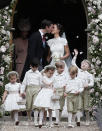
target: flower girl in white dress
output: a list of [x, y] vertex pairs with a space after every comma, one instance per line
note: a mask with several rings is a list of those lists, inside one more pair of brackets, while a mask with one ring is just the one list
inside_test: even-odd
[[53, 106], [52, 108], [52, 102], [51, 98], [53, 94], [54, 90], [53, 89], [53, 76], [55, 69], [55, 67], [50, 65], [49, 65], [45, 67], [42, 77], [42, 88], [35, 100], [34, 104], [37, 108], [38, 107], [44, 111], [48, 109], [49, 113], [49, 119], [50, 123], [49, 123], [51, 127], [52, 123], [52, 110]]
[[12, 71], [8, 73], [8, 78], [10, 82], [9, 83], [5, 85], [5, 89], [2, 99], [2, 101], [5, 111], [7, 111], [11, 112], [11, 117], [14, 118], [15, 122], [15, 125], [18, 125], [19, 124], [18, 117], [18, 112], [20, 109], [20, 107], [17, 102], [21, 99], [22, 99], [20, 96], [20, 88], [21, 84], [19, 83], [17, 83], [18, 75], [18, 73], [14, 71]]

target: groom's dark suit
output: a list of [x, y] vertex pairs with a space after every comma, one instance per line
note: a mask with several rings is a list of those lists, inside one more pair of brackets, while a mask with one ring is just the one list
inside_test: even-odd
[[34, 59], [32, 58], [36, 58], [35, 57], [39, 59], [39, 61], [42, 61], [41, 64], [42, 67], [46, 66], [48, 63], [47, 64], [47, 59], [49, 48], [46, 42], [45, 43], [45, 47], [43, 47], [43, 42], [41, 34], [38, 30], [37, 32], [33, 33], [30, 38], [28, 42], [28, 53], [25, 63], [21, 78], [21, 82], [22, 81], [27, 70], [28, 71], [30, 68], [30, 62]]

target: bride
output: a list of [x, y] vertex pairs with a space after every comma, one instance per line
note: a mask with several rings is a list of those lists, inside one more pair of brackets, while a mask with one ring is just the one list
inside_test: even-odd
[[[50, 46], [50, 51], [49, 55], [51, 59], [51, 63], [49, 64], [54, 65], [55, 65], [56, 62], [61, 60], [65, 62], [66, 61], [68, 61], [69, 56], [70, 58], [70, 53], [68, 43], [66, 39], [66, 38], [61, 37], [63, 34], [63, 26], [62, 25], [57, 23], [58, 24], [54, 24], [53, 28], [52, 33], [54, 36], [54, 38], [47, 41], [49, 48]], [[68, 67], [67, 69], [68, 65], [70, 65], [71, 61], [69, 60], [70, 63], [67, 62], [65, 69], [65, 71], [69, 72], [68, 71]]]

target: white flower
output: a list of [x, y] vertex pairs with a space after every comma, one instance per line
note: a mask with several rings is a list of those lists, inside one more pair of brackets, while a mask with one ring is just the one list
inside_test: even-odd
[[95, 69], [94, 69], [90, 71], [94, 74], [96, 74], [96, 73]]
[[98, 19], [93, 20], [96, 22], [94, 23], [97, 23], [101, 20]]
[[100, 90], [102, 90], [102, 86], [101, 84]]
[[97, 77], [93, 80], [95, 80], [95, 82], [100, 82], [101, 80], [101, 79]]
[[100, 59], [99, 61], [98, 59], [96, 62], [97, 65], [100, 65], [101, 63]]
[[0, 81], [0, 86], [3, 86], [3, 82]]
[[102, 100], [102, 96], [101, 95], [100, 100]]
[[10, 64], [11, 60], [11, 57], [7, 55], [4, 59], [5, 62], [9, 64]]
[[7, 31], [7, 34], [10, 38], [10, 33], [11, 32]]
[[3, 28], [1, 31], [2, 34], [6, 34], [6, 32]]
[[7, 56], [4, 55], [2, 55], [2, 59], [3, 59]]
[[94, 58], [92, 58], [92, 62], [96, 62], [96, 59]]
[[94, 35], [98, 35], [98, 32], [94, 32]]
[[100, 82], [97, 82], [97, 85], [100, 89]]
[[0, 70], [0, 74], [4, 74], [4, 67], [1, 67]]
[[99, 94], [97, 91], [95, 94], [96, 97], [100, 95]]
[[7, 50], [9, 47], [9, 43], [8, 44], [7, 42], [5, 46]]
[[93, 40], [94, 45], [95, 44], [99, 42], [99, 38], [96, 36], [92, 36]]
[[6, 47], [2, 45], [0, 49], [0, 52], [4, 52], [3, 53], [6, 51]]
[[102, 14], [101, 14], [99, 15], [98, 16], [98, 17], [101, 21], [102, 19]]
[[94, 93], [94, 89], [92, 89], [91, 88], [90, 93]]

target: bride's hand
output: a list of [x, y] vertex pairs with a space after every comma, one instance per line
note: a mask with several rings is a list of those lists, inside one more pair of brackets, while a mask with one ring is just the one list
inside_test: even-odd
[[47, 62], [50, 62], [52, 59], [52, 57], [47, 57]]
[[60, 60], [64, 60], [64, 58], [62, 57], [60, 57]]

